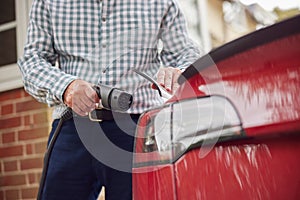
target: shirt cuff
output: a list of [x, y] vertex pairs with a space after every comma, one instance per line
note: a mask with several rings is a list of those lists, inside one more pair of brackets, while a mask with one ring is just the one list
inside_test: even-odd
[[56, 98], [58, 98], [60, 102], [64, 103], [63, 100], [63, 96], [66, 89], [71, 82], [79, 78], [77, 77], [72, 75], [66, 74], [65, 73], [63, 77], [62, 75], [56, 83], [55, 83], [52, 91]]

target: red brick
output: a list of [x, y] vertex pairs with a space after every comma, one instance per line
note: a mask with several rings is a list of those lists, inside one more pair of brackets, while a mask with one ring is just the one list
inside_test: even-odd
[[34, 124], [36, 124], [47, 123], [48, 121], [48, 116], [47, 112], [41, 112], [43, 113], [38, 113], [33, 116], [33, 120]]
[[34, 124], [31, 122], [30, 115], [27, 115], [23, 117], [24, 121], [24, 125], [26, 126]]
[[11, 186], [25, 185], [26, 183], [26, 179], [24, 174], [20, 175], [8, 175], [0, 177], [0, 185]]
[[26, 147], [26, 154], [28, 155], [33, 154], [33, 145], [31, 144], [27, 144]]
[[30, 97], [28, 96], [33, 97], [31, 95], [24, 90], [23, 89], [22, 96], [25, 97]]
[[36, 174], [34, 173], [30, 173], [26, 176], [28, 176], [29, 184], [38, 183], [37, 179], [36, 178]]
[[18, 99], [22, 97], [22, 90], [13, 90], [9, 91], [0, 93], [0, 101], [13, 100]]
[[38, 191], [38, 187], [34, 187], [30, 188], [22, 189], [21, 192], [22, 199], [32, 199], [36, 198]]
[[37, 173], [37, 180], [40, 181], [42, 174], [42, 170], [41, 168], [39, 173]]
[[17, 146], [4, 147], [0, 147], [0, 158], [9, 157], [18, 156], [23, 155], [23, 147], [21, 145], [17, 145]]
[[5, 196], [7, 200], [12, 199], [20, 199], [19, 190], [13, 189], [9, 190], [6, 190], [5, 192]]
[[9, 104], [7, 105], [3, 105], [1, 108], [1, 115], [6, 115], [14, 113], [13, 112], [13, 104]]
[[21, 170], [32, 169], [37, 169], [35, 168], [39, 169], [43, 167], [43, 158], [41, 157], [39, 158], [33, 158], [29, 159], [21, 160]]
[[47, 108], [46, 104], [40, 103], [33, 99], [28, 101], [17, 103], [16, 106], [16, 111], [17, 113], [26, 111], [30, 111], [44, 108]]
[[11, 117], [13, 118], [1, 119], [0, 120], [0, 129], [4, 129], [17, 127], [21, 125], [21, 118], [19, 117]]
[[25, 140], [29, 140], [34, 139], [43, 138], [48, 136], [48, 133], [49, 131], [47, 127], [41, 127], [43, 128], [38, 128], [27, 130], [25, 130], [19, 131], [18, 136], [18, 140], [20, 141]]
[[0, 200], [4, 200], [5, 199], [4, 196], [4, 191], [1, 190], [1, 186], [0, 188]]
[[4, 170], [5, 172], [16, 171], [18, 170], [18, 165], [17, 161], [8, 161], [4, 162]]
[[8, 133], [4, 133], [2, 136], [2, 140], [3, 144], [5, 144], [15, 142], [15, 133], [14, 132], [10, 132]]
[[44, 154], [47, 148], [47, 142], [45, 141], [46, 142], [41, 142], [34, 144], [34, 151], [36, 154], [43, 153]]

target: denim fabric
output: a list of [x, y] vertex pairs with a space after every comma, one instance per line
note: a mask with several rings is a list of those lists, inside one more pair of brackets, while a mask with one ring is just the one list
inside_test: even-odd
[[[86, 148], [83, 144], [79, 136], [73, 118], [64, 123], [53, 149], [50, 159], [45, 185], [43, 191], [43, 199], [54, 200], [88, 200], [97, 199], [103, 185], [105, 188], [105, 196], [106, 200], [121, 200], [132, 199], [132, 178], [131, 173], [123, 172], [110, 167], [97, 160]], [[113, 143], [124, 150], [132, 152], [133, 148], [134, 137], [133, 136], [138, 118], [133, 119], [134, 123], [128, 123], [127, 133], [118, 128], [115, 121], [109, 121], [101, 122], [100, 125], [108, 139]], [[50, 134], [49, 139], [51, 138], [58, 124], [58, 120], [54, 120], [52, 127], [52, 130]], [[132, 161], [132, 157], [128, 157], [126, 161], [131, 167]], [[91, 134], [88, 126], [84, 134]], [[99, 141], [99, 146], [106, 146], [103, 141]], [[109, 149], [105, 149], [105, 153], [109, 156], [110, 151]], [[110, 156], [113, 159], [118, 160], [118, 156]], [[131, 133], [127, 134], [129, 130]]]

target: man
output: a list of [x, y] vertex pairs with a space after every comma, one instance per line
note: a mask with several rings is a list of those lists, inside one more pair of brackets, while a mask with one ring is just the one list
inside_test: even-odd
[[[178, 87], [177, 79], [183, 69], [188, 66], [199, 57], [199, 51], [188, 37], [183, 16], [178, 6], [174, 0], [38, 0], [34, 0], [30, 16], [27, 42], [25, 48], [24, 55], [18, 63], [23, 76], [24, 86], [27, 92], [40, 101], [54, 107], [53, 116], [54, 120], [50, 138], [57, 127], [58, 121], [68, 106], [77, 115], [63, 123], [51, 156], [42, 195], [43, 199], [57, 200], [62, 199], [95, 199], [104, 185], [106, 199], [132, 199], [130, 169], [132, 158], [128, 156], [117, 155], [111, 151], [116, 147], [127, 152], [132, 152], [136, 122], [140, 113], [154, 106], [161, 105], [162, 101], [157, 92], [149, 87], [149, 83], [137, 75], [133, 69], [137, 69], [146, 73], [151, 76], [157, 75], [158, 82], [166, 88], [170, 93], [174, 93]], [[102, 84], [122, 89], [133, 94], [133, 103], [128, 112], [127, 117], [114, 119], [104, 116], [99, 123], [99, 132], [91, 129], [91, 124], [96, 122], [87, 122], [87, 114], [99, 105], [99, 99], [92, 85]], [[91, 145], [86, 143], [83, 138], [93, 138], [89, 134], [103, 135], [104, 139], [94, 141], [100, 149], [96, 151], [105, 156], [99, 157], [91, 153]], [[160, 40], [164, 46], [161, 51], [157, 49]], [[161, 64], [168, 67], [160, 68]], [[108, 147], [112, 143], [112, 150]]]

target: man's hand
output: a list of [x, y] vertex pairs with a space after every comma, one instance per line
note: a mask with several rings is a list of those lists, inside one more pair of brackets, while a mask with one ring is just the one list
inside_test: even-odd
[[96, 108], [96, 104], [99, 103], [99, 99], [97, 94], [93, 88], [92, 89], [92, 84], [89, 83], [85, 81], [77, 79], [72, 82], [71, 82], [65, 91], [64, 96], [64, 102], [68, 107], [72, 108], [72, 110], [81, 116], [85, 116], [91, 111]]
[[179, 85], [177, 81], [179, 77], [181, 74], [181, 70], [180, 70], [177, 68], [172, 67], [169, 67], [165, 68], [160, 68], [158, 72], [157, 78], [157, 82], [161, 85], [169, 92], [172, 94], [174, 94], [179, 87]]

